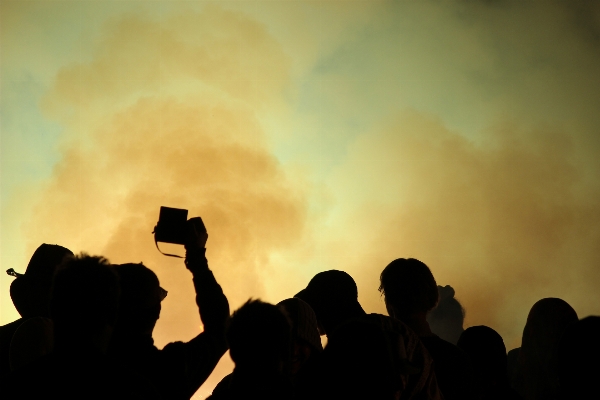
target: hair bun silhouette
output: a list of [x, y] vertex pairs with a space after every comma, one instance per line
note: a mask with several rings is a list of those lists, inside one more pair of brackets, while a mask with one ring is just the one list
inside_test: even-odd
[[448, 300], [454, 298], [455, 292], [455, 291], [451, 286], [447, 285], [445, 286], [438, 286], [438, 291], [440, 296], [440, 300], [442, 301], [444, 300]]

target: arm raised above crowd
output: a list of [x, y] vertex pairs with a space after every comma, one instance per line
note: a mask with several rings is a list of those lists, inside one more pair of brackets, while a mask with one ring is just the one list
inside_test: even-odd
[[185, 262], [187, 269], [193, 274], [193, 281], [196, 293], [196, 302], [199, 308], [200, 313], [200, 317], [204, 326], [204, 330], [207, 334], [220, 336], [224, 335], [225, 325], [230, 312], [228, 301], [221, 287], [216, 280], [212, 272], [209, 268], [205, 253], [205, 246], [208, 236], [207, 232], [201, 219], [197, 217], [188, 220], [188, 235], [186, 245], [186, 257]]
[[178, 366], [178, 369], [172, 368], [170, 373], [178, 378], [169, 380], [168, 384], [171, 389], [163, 391], [173, 398], [190, 398], [205, 381], [212, 372], [220, 359], [227, 350], [227, 345], [225, 337], [225, 325], [229, 315], [229, 304], [227, 299], [209, 267], [205, 255], [205, 245], [208, 235], [200, 218], [192, 218], [187, 222], [188, 230], [187, 241], [185, 245], [186, 251], [185, 265], [192, 274], [194, 287], [196, 292], [196, 301], [204, 328], [203, 332], [187, 343], [180, 342], [170, 343], [162, 350], [163, 365]]

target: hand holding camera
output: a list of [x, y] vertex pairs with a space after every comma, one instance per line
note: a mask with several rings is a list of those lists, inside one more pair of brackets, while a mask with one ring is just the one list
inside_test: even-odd
[[187, 228], [187, 234], [185, 246], [186, 250], [188, 251], [196, 249], [204, 249], [208, 238], [208, 234], [205, 225], [200, 217], [195, 217], [190, 219], [186, 222]]
[[177, 255], [163, 253], [158, 246], [158, 242], [177, 244], [184, 245], [187, 252], [195, 252], [204, 249], [208, 236], [207, 231], [201, 218], [195, 217], [187, 220], [188, 210], [165, 207], [160, 208], [159, 220], [154, 230], [155, 243], [160, 252], [168, 256], [183, 258]]

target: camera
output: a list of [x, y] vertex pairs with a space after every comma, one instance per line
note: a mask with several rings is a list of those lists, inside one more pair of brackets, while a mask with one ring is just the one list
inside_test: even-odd
[[159, 219], [154, 229], [155, 241], [158, 242], [168, 243], [184, 245], [186, 241], [187, 228], [186, 223], [187, 222], [188, 210], [161, 206], [159, 215]]
[[171, 257], [184, 258], [178, 255], [165, 253], [158, 247], [158, 242], [169, 243], [173, 244], [186, 245], [189, 239], [190, 245], [195, 246], [199, 244], [203, 247], [208, 237], [207, 231], [201, 218], [197, 217], [191, 218], [188, 222], [188, 210], [173, 208], [162, 206], [160, 210], [159, 219], [153, 231], [156, 248], [163, 254]]

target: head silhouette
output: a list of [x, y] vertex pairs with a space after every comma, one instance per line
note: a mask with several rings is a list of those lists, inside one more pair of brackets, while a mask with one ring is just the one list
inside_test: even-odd
[[49, 305], [50, 291], [52, 284], [52, 279], [57, 266], [61, 264], [65, 258], [74, 255], [71, 251], [61, 246], [57, 245], [42, 244], [36, 250], [31, 258], [24, 274], [17, 274], [17, 278], [11, 283], [10, 290], [10, 294], [16, 309], [22, 317], [26, 318], [35, 317], [49, 317]]
[[432, 332], [439, 336], [443, 339], [451, 343], [456, 344], [463, 330], [463, 325], [465, 312], [462, 306], [454, 296], [455, 292], [453, 288], [448, 286], [438, 286], [439, 302], [435, 308], [428, 313], [427, 320], [431, 328]]
[[119, 332], [127, 332], [135, 334], [144, 334], [151, 335], [155, 325], [160, 315], [161, 307], [161, 302], [166, 295], [166, 291], [160, 287], [158, 278], [154, 272], [142, 264], [122, 264], [113, 266], [113, 267], [120, 279], [121, 291], [117, 328]]
[[506, 348], [502, 338], [494, 329], [486, 326], [475, 326], [466, 329], [459, 338], [457, 346], [465, 352], [471, 360], [476, 377], [477, 383], [480, 390], [490, 392], [495, 388], [508, 386]]
[[393, 316], [402, 320], [416, 314], [425, 314], [435, 307], [438, 301], [438, 290], [436, 282], [430, 270], [427, 265], [420, 261], [412, 258], [406, 259], [401, 258], [393, 261], [383, 270], [380, 276], [380, 285], [379, 290], [383, 294], [388, 312]]
[[55, 331], [55, 349], [60, 350], [84, 346], [93, 347], [101, 351], [106, 351], [106, 347], [116, 321], [119, 297], [119, 289], [118, 278], [105, 258], [82, 254], [65, 261], [55, 273], [50, 303], [50, 309]]
[[250, 300], [234, 312], [229, 321], [226, 333], [226, 337], [230, 348], [230, 356], [236, 365], [236, 369], [241, 369], [259, 374], [281, 374], [289, 361], [290, 355], [291, 338], [290, 325], [287, 318], [277, 306], [257, 300]]
[[328, 334], [341, 324], [352, 318], [366, 314], [358, 301], [358, 293], [356, 284], [354, 280], [348, 273], [337, 270], [330, 270], [317, 274], [312, 278], [307, 287], [294, 296], [300, 298], [311, 306], [315, 313], [322, 330], [321, 334]]
[[284, 310], [291, 324], [292, 341], [291, 364], [291, 370], [292, 374], [297, 374], [304, 365], [315, 353], [319, 353], [323, 350], [318, 329], [318, 324], [316, 316], [309, 304], [298, 298], [290, 298], [282, 301], [276, 305]]
[[544, 398], [550, 393], [556, 393], [558, 380], [557, 371], [557, 351], [559, 340], [568, 326], [579, 320], [575, 311], [566, 301], [556, 298], [545, 298], [535, 303], [529, 313], [523, 334], [521, 347], [518, 360], [518, 372], [521, 377], [517, 389], [524, 398]]
[[561, 299], [557, 298], [546, 298], [540, 300], [534, 304], [529, 313], [523, 335], [522, 350], [532, 350], [535, 355], [544, 357], [549, 355], [558, 343], [567, 326], [574, 322], [578, 321], [578, 317], [575, 311], [568, 303]]
[[600, 367], [598, 363], [600, 356], [600, 316], [591, 316], [574, 323], [567, 328], [559, 343], [558, 356], [558, 369], [561, 397], [567, 400], [599, 398], [600, 388], [597, 382], [600, 375]]

